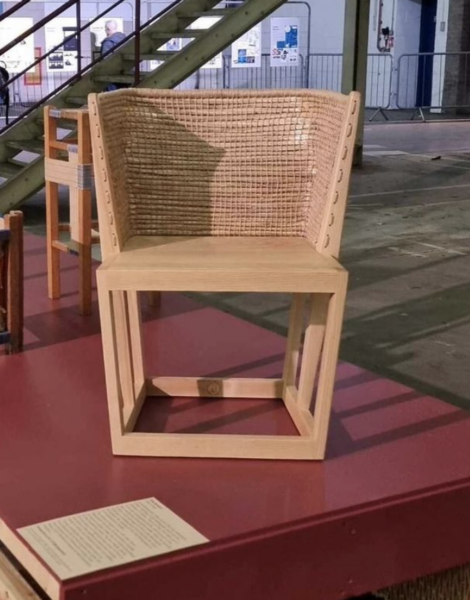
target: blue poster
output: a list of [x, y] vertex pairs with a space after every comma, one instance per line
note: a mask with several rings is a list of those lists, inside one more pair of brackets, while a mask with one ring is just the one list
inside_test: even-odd
[[276, 18], [271, 18], [271, 67], [282, 66], [298, 66], [299, 62], [299, 19], [295, 17]]

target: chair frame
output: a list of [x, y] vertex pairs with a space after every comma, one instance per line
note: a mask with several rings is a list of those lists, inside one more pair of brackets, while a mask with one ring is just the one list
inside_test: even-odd
[[[92, 311], [92, 245], [100, 242], [97, 223], [92, 221], [92, 157], [88, 109], [58, 109], [48, 105], [44, 109], [45, 135], [45, 183], [47, 226], [48, 295], [51, 300], [61, 298], [60, 263], [60, 256], [62, 252], [78, 255], [79, 261], [79, 314], [90, 315]], [[69, 189], [70, 223], [59, 223], [59, 185], [66, 185]], [[59, 119], [76, 122], [76, 138], [58, 139]], [[70, 242], [61, 241], [60, 232], [69, 232]], [[63, 159], [64, 153], [68, 159]]]
[[[102, 246], [104, 262], [97, 272], [97, 279], [113, 454], [170, 457], [203, 457], [269, 459], [324, 459], [346, 295], [348, 274], [337, 261], [347, 199], [359, 110], [360, 95], [354, 91], [349, 97], [338, 152], [333, 170], [332, 184], [325, 204], [323, 221], [316, 247], [317, 251], [328, 259], [331, 266], [327, 278], [302, 281], [291, 290], [293, 297], [283, 375], [281, 379], [149, 377], [145, 374], [142, 348], [139, 292], [178, 290], [170, 280], [167, 288], [160, 280], [140, 282], [134, 276], [130, 282], [125, 273], [112, 271], [113, 257], [120, 253], [118, 237], [110, 210], [113, 192], [110, 182], [107, 154], [102, 139], [102, 125], [96, 93], [89, 96], [90, 118]], [[134, 430], [145, 400], [151, 396], [203, 397], [218, 398], [267, 398], [282, 400], [300, 436], [161, 433], [139, 433]], [[310, 304], [302, 356], [301, 345], [305, 312], [308, 299]], [[198, 285], [192, 285], [191, 290], [204, 291], [214, 288], [206, 285], [208, 277]], [[313, 416], [310, 407], [315, 386], [317, 390]], [[286, 291], [267, 285], [265, 291]], [[299, 386], [295, 385], [300, 362]]]
[[0, 304], [0, 309], [6, 313], [6, 331], [0, 331], [0, 344], [6, 344], [7, 353], [14, 354], [22, 351], [23, 347], [24, 305], [24, 289], [23, 226], [23, 213], [19, 211], [12, 211], [3, 217], [0, 214], [0, 243], [5, 245], [6, 250], [5, 257], [5, 263], [6, 269], [0, 269], [1, 289], [3, 300]]

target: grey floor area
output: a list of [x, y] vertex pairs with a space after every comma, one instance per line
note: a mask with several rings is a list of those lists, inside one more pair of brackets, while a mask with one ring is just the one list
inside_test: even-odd
[[[448, 123], [370, 124], [366, 126], [364, 166], [354, 171], [343, 241], [341, 260], [350, 272], [350, 283], [341, 354], [341, 358], [461, 406], [470, 406], [469, 364], [470, 360], [470, 122]], [[242, 294], [206, 294], [197, 296], [201, 301], [280, 333], [286, 333], [289, 304], [289, 296]], [[44, 194], [39, 194], [24, 206], [27, 225], [32, 232], [44, 234]]]

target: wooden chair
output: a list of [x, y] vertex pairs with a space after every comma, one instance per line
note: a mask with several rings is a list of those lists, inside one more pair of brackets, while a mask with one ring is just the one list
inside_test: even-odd
[[[337, 261], [346, 204], [360, 100], [358, 94], [344, 95], [320, 91], [202, 92], [181, 92], [141, 89], [89, 96], [89, 105], [103, 260], [97, 274], [110, 419], [114, 454], [134, 455], [287, 459], [319, 459], [324, 458], [347, 284], [347, 273]], [[148, 377], [143, 368], [138, 292], [146, 291], [293, 292], [293, 302], [283, 378], [279, 380]], [[282, 399], [299, 432], [299, 436], [138, 433], [133, 430], [147, 396], [262, 398]], [[305, 300], [311, 299], [299, 376], [298, 371]], [[316, 394], [312, 416], [310, 408], [315, 388]]]
[[8, 353], [16, 353], [21, 351], [23, 347], [23, 329], [24, 311], [23, 306], [24, 302], [23, 285], [23, 214], [18, 211], [13, 211], [4, 217], [0, 216], [0, 344], [5, 344]]
[[[88, 113], [87, 109], [58, 109], [48, 105], [44, 109], [45, 135], [45, 177], [47, 228], [48, 295], [51, 299], [61, 298], [60, 265], [60, 252], [72, 253], [79, 256], [79, 312], [83, 315], [90, 315], [92, 311], [92, 245], [100, 243], [99, 234], [95, 228], [97, 224], [92, 221], [92, 159]], [[59, 184], [69, 188], [70, 223], [59, 223]], [[76, 123], [76, 138], [59, 139], [58, 134], [60, 119]], [[66, 242], [60, 239], [60, 232], [69, 232], [71, 241]]]

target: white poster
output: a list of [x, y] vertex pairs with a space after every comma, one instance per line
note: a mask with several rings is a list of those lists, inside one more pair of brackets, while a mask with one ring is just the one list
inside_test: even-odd
[[254, 27], [232, 44], [232, 65], [234, 68], [245, 67], [261, 67], [261, 23]]
[[100, 51], [102, 43], [106, 37], [106, 33], [105, 28], [106, 22], [111, 20], [116, 22], [117, 26], [117, 31], [123, 33], [124, 29], [123, 18], [109, 17], [103, 18], [98, 20], [90, 26], [91, 40], [92, 51]]
[[295, 17], [276, 18], [271, 18], [271, 67], [286, 66], [299, 66], [299, 19]]
[[[0, 65], [6, 68], [10, 74], [19, 73], [31, 65], [34, 61], [34, 39], [32, 34], [0, 57]], [[4, 47], [33, 26], [33, 18], [8, 18], [0, 23], [0, 46]]]
[[[191, 29], [208, 29], [218, 22], [222, 17], [201, 17], [191, 24]], [[223, 60], [221, 52], [219, 53], [202, 67], [202, 69], [221, 69]]]
[[[78, 41], [76, 36], [69, 40], [50, 55], [47, 60], [47, 72], [75, 72], [77, 67]], [[66, 38], [70, 36], [77, 31], [76, 19], [72, 17], [70, 18], [56, 18], [49, 22], [45, 27], [46, 51], [50, 50], [59, 44]]]

